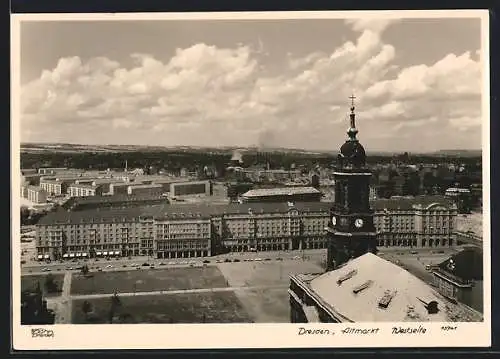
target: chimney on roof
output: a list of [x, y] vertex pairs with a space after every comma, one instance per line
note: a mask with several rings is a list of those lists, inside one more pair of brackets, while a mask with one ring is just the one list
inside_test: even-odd
[[425, 308], [426, 308], [428, 314], [435, 314], [439, 312], [438, 302], [434, 300], [432, 300], [428, 302], [420, 298], [416, 298], [423, 303]]

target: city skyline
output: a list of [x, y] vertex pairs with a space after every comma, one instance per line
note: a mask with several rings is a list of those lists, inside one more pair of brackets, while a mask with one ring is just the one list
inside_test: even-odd
[[480, 18], [435, 18], [431, 19], [351, 20], [336, 19], [223, 21], [140, 21], [26, 22], [21, 25], [21, 70], [22, 92], [21, 141], [96, 144], [216, 147], [235, 146], [298, 148], [309, 150], [334, 150], [345, 138], [348, 125], [349, 96], [354, 93], [357, 98], [359, 138], [366, 147], [376, 151], [399, 151], [422, 152], [451, 149], [481, 149], [481, 89], [482, 67], [479, 58], [481, 43]]

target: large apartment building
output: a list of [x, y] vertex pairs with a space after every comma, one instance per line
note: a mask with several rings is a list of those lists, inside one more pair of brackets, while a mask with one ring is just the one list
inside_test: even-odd
[[[331, 202], [298, 202], [290, 203], [201, 204], [158, 204], [147, 207], [111, 208], [91, 208], [73, 212], [63, 211], [50, 213], [39, 221], [37, 228], [37, 248], [40, 255], [55, 257], [61, 254], [84, 253], [88, 255], [107, 252], [123, 255], [151, 255], [160, 258], [207, 256], [227, 251], [261, 251], [326, 248], [325, 228], [330, 220]], [[379, 246], [424, 247], [449, 246], [454, 245], [456, 206], [444, 197], [419, 197], [411, 198], [373, 201], [375, 212], [375, 224], [378, 235]]]

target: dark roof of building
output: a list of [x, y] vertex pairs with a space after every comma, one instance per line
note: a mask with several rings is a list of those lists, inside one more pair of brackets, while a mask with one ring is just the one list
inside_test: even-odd
[[377, 210], [384, 209], [394, 210], [398, 209], [403, 210], [411, 210], [415, 205], [419, 205], [426, 208], [434, 204], [437, 204], [449, 208], [453, 205], [453, 201], [448, 198], [443, 196], [419, 196], [415, 197], [395, 197], [388, 199], [378, 199], [371, 202], [373, 209]]
[[[291, 207], [286, 203], [268, 203], [228, 204], [218, 204], [200, 203], [198, 204], [163, 204], [125, 208], [107, 208], [91, 209], [72, 212], [68, 212], [62, 209], [58, 211], [49, 213], [38, 222], [42, 225], [48, 225], [60, 223], [72, 223], [110, 221], [115, 217], [115, 222], [119, 222], [123, 220], [132, 220], [136, 218], [150, 216], [155, 218], [174, 217], [182, 218], [191, 217], [195, 217], [208, 218], [212, 216], [238, 214], [248, 214], [250, 210], [253, 214], [264, 213], [286, 213]], [[306, 202], [293, 204], [293, 208], [303, 213], [312, 212], [328, 212], [332, 203], [320, 202]]]
[[439, 270], [456, 277], [461, 280], [467, 281], [470, 280], [483, 280], [483, 253], [482, 249], [474, 246], [467, 247], [452, 256], [438, 265]]
[[68, 200], [63, 206], [65, 208], [70, 208], [74, 206], [79, 206], [94, 205], [105, 204], [124, 203], [142, 202], [162, 200], [166, 200], [162, 195], [152, 194], [129, 195], [125, 194], [116, 194], [118, 195], [104, 196], [73, 197]]

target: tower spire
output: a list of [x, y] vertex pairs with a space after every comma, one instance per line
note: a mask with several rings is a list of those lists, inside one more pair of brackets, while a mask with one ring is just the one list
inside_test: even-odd
[[353, 95], [352, 95], [348, 98], [351, 99], [350, 116], [350, 128], [349, 128], [347, 133], [350, 141], [357, 141], [356, 136], [358, 132], [356, 128], [355, 119], [355, 105], [354, 100], [357, 98]]

